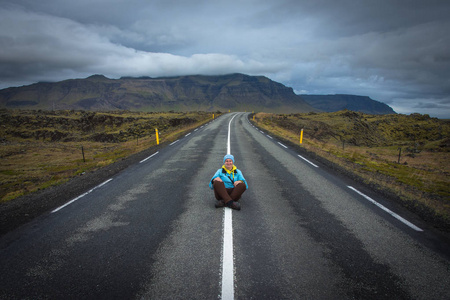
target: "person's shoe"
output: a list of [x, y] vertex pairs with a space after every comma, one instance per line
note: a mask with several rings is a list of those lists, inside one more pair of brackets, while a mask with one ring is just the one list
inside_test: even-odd
[[240, 210], [241, 208], [240, 204], [238, 202], [234, 201], [230, 201], [225, 205], [228, 207], [235, 210]]
[[218, 200], [215, 205], [216, 209], [217, 208], [225, 207], [225, 204], [223, 200]]

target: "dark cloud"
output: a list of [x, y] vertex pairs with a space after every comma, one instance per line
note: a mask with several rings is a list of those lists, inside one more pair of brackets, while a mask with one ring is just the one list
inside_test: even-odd
[[366, 95], [389, 104], [398, 112], [405, 113], [420, 112], [442, 117], [450, 117], [450, 53], [449, 23], [450, 2], [437, 0], [341, 1], [326, 0], [306, 1], [291, 0], [285, 1], [253, 0], [230, 1], [120, 0], [36, 1], [22, 0], [0, 1], [0, 87], [25, 84], [43, 80], [58, 80], [83, 77], [100, 73], [113, 78], [124, 76], [156, 76], [194, 74], [222, 74], [234, 72], [263, 75], [293, 87], [298, 93], [344, 93]]

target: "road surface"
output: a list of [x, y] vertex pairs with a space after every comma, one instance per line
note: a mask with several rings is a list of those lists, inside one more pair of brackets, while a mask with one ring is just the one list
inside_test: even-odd
[[[328, 168], [252, 126], [246, 113], [229, 113], [197, 129], [75, 198], [0, 238], [0, 299], [348, 299], [450, 299], [450, 247], [414, 216], [400, 209], [379, 195], [338, 174], [334, 174]], [[222, 158], [228, 151], [233, 154], [249, 185], [241, 201], [242, 211], [214, 208], [215, 198], [207, 185], [215, 171], [222, 166]]]

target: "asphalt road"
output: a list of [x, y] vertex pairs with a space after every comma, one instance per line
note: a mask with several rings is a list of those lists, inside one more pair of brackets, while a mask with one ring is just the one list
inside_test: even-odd
[[[450, 260], [449, 245], [418, 219], [394, 205], [379, 195], [338, 174], [334, 174], [325, 166], [309, 158], [251, 126], [245, 113], [232, 113], [221, 117], [185, 136], [81, 195], [68, 204], [2, 236], [0, 240], [0, 299], [216, 299], [220, 298], [251, 299], [450, 299]], [[241, 169], [250, 186], [241, 199], [242, 210], [216, 209], [214, 195], [207, 185], [213, 174], [222, 164], [222, 159], [229, 149], [236, 159], [235, 165]], [[223, 267], [231, 262], [231, 270]], [[231, 234], [225, 228], [231, 224]]]

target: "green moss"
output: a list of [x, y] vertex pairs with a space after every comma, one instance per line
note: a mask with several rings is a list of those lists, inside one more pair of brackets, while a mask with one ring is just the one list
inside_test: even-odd
[[15, 170], [0, 170], [0, 175], [11, 176], [13, 176], [23, 174], [23, 172]]

